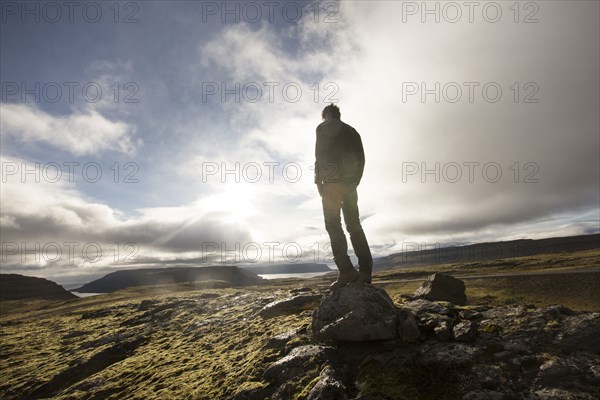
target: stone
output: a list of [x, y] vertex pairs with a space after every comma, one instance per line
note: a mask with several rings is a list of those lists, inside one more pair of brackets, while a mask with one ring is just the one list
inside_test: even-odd
[[444, 341], [448, 341], [452, 339], [452, 332], [449, 327], [446, 321], [441, 321], [434, 329], [435, 336], [440, 340]]
[[290, 340], [298, 336], [300, 329], [292, 329], [285, 332], [275, 336], [269, 339], [265, 345], [266, 348], [281, 348], [287, 344]]
[[414, 315], [410, 311], [405, 309], [398, 310], [398, 324], [397, 328], [398, 336], [401, 340], [406, 342], [413, 343], [419, 339], [420, 335], [420, 330]]
[[348, 397], [345, 385], [338, 380], [334, 375], [334, 371], [329, 365], [323, 368], [320, 374], [317, 382], [311, 390], [306, 398], [308, 400], [319, 400], [323, 399], [332, 400], [346, 400]]
[[397, 336], [397, 325], [398, 311], [386, 291], [368, 284], [357, 282], [333, 290], [324, 297], [313, 316], [313, 337], [317, 342], [358, 341], [394, 340]]
[[422, 286], [415, 291], [414, 296], [420, 298], [432, 301], [447, 301], [459, 305], [465, 305], [467, 301], [465, 290], [465, 285], [462, 280], [455, 278], [450, 275], [442, 273], [435, 273], [429, 277], [427, 281], [422, 284]]
[[566, 353], [570, 353], [576, 351], [582, 351], [594, 354], [600, 354], [600, 313], [596, 312], [582, 315], [575, 315], [567, 316], [561, 324], [561, 329], [554, 338], [553, 343]]
[[453, 335], [456, 341], [460, 341], [467, 342], [476, 340], [477, 334], [477, 324], [468, 320], [466, 320], [461, 322], [454, 326], [453, 331]]
[[405, 307], [411, 310], [416, 314], [426, 313], [425, 312], [441, 314], [446, 314], [450, 311], [447, 308], [437, 303], [424, 299], [416, 299], [406, 304]]
[[434, 331], [438, 324], [438, 320], [434, 318], [427, 318], [425, 319], [420, 321], [418, 324], [420, 330], [425, 333], [430, 333]]
[[270, 318], [296, 311], [305, 308], [321, 299], [321, 295], [317, 294], [302, 294], [304, 295], [299, 295], [289, 298], [272, 302], [266, 305], [257, 314], [264, 318]]
[[303, 345], [295, 348], [286, 356], [278, 360], [266, 369], [263, 376], [268, 381], [281, 383], [289, 380], [305, 372], [318, 366], [324, 359], [324, 347], [316, 345]]
[[481, 313], [477, 311], [468, 309], [466, 310], [462, 310], [459, 314], [463, 319], [472, 320], [480, 319], [483, 317]]

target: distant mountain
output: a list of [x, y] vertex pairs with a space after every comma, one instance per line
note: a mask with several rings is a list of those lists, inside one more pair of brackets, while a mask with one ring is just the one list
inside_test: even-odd
[[217, 281], [224, 282], [231, 286], [244, 286], [260, 284], [263, 280], [254, 273], [234, 266], [207, 266], [205, 267], [184, 267], [162, 268], [138, 269], [117, 271], [106, 275], [79, 288], [72, 290], [81, 293], [106, 293], [131, 287], [172, 284], [181, 283], [191, 283], [203, 281]]
[[326, 272], [330, 272], [334, 271], [325, 264], [311, 263], [285, 263], [283, 264], [277, 264], [257, 265], [243, 266], [239, 267], [258, 274], [279, 274], [302, 273]]
[[406, 250], [413, 250], [374, 259], [374, 268], [378, 270], [397, 268], [423, 266], [450, 263], [457, 263], [487, 261], [505, 258], [510, 258], [568, 251], [579, 251], [600, 248], [600, 234], [540, 239], [535, 240], [529, 239], [483, 243], [461, 246], [444, 246], [444, 244], [427, 244], [427, 248], [423, 250], [423, 245], [418, 243], [405, 243]]
[[0, 301], [28, 299], [35, 298], [55, 300], [67, 300], [77, 298], [76, 296], [56, 283], [43, 278], [32, 277], [15, 274], [0, 274]]

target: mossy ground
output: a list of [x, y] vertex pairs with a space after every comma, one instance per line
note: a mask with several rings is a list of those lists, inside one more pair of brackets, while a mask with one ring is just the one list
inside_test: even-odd
[[[141, 399], [160, 398], [218, 399], [225, 398], [241, 389], [262, 386], [261, 375], [265, 368], [279, 356], [279, 350], [265, 347], [267, 340], [286, 331], [310, 324], [311, 312], [306, 311], [265, 320], [255, 314], [263, 304], [274, 297], [286, 297], [287, 291], [270, 293], [263, 288], [202, 290], [198, 291], [179, 291], [174, 286], [167, 294], [141, 289], [64, 302], [53, 302], [51, 308], [28, 304], [27, 308], [18, 313], [14, 309], [0, 318], [2, 342], [0, 346], [1, 367], [0, 378], [0, 394], [9, 398], [18, 398], [64, 371], [76, 371], [78, 364], [90, 368], [88, 361], [101, 352], [137, 337], [143, 337], [145, 342], [125, 358], [73, 384], [66, 383], [51, 395], [58, 399], [99, 398], [137, 398]], [[184, 302], [155, 314], [152, 320], [137, 324], [135, 319], [143, 316], [146, 311], [137, 309], [143, 300], [158, 300], [157, 305]], [[206, 298], [207, 293], [220, 296]]]
[[[280, 350], [266, 345], [271, 338], [295, 328], [306, 332], [293, 340], [297, 344], [308, 344], [312, 312], [316, 305], [270, 319], [264, 319], [256, 314], [268, 302], [290, 296], [290, 289], [306, 285], [314, 289], [327, 287], [335, 276], [306, 280], [290, 279], [271, 281], [269, 285], [243, 288], [201, 289], [188, 286], [171, 286], [133, 289], [109, 294], [66, 301], [32, 301], [2, 302], [0, 309], [0, 397], [10, 399], [43, 397], [35, 388], [52, 388], [45, 396], [60, 399], [222, 399], [242, 390], [260, 388], [265, 385], [261, 373], [282, 355]], [[597, 294], [600, 273], [571, 274], [465, 279], [469, 303], [502, 303], [520, 301], [539, 305], [562, 304], [577, 310], [600, 310], [600, 298]], [[485, 272], [490, 274], [541, 271], [591, 270], [600, 266], [600, 250], [510, 259], [510, 263], [497, 260], [486, 266]], [[432, 367], [430, 371], [413, 371], [403, 375], [375, 367], [363, 369], [361, 379], [367, 390], [378, 391], [390, 380], [396, 383], [386, 395], [391, 398], [409, 398], [413, 395], [428, 399], [435, 395], [415, 385], [416, 380], [441, 379], [441, 369]], [[430, 273], [443, 271], [467, 275], [481, 274], [483, 266], [452, 264], [414, 270], [395, 270], [377, 273], [373, 283], [384, 288], [396, 302], [402, 294], [411, 294]], [[303, 399], [320, 371], [312, 371], [290, 383], [291, 398]], [[140, 307], [144, 300], [154, 301], [150, 307]]]

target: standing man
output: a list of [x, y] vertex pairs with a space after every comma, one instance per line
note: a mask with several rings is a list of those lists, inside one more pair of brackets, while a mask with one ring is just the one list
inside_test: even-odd
[[[372, 267], [373, 263], [371, 253], [359, 219], [357, 187], [362, 177], [365, 163], [365, 157], [361, 137], [355, 129], [342, 121], [339, 108], [334, 103], [323, 108], [322, 115], [323, 122], [316, 128], [315, 173], [315, 182], [322, 200], [325, 226], [330, 238], [334, 261], [340, 272], [337, 281], [333, 283], [332, 287], [340, 287], [357, 280], [366, 283], [371, 283]], [[350, 236], [351, 243], [359, 262], [359, 273], [355, 270], [347, 253], [348, 247], [346, 237], [341, 225], [340, 209], [342, 211], [346, 228]]]

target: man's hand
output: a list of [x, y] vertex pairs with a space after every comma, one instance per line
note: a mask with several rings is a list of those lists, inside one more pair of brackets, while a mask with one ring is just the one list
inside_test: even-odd
[[324, 184], [322, 183], [317, 183], [317, 188], [320, 196], [322, 197], [323, 195]]

